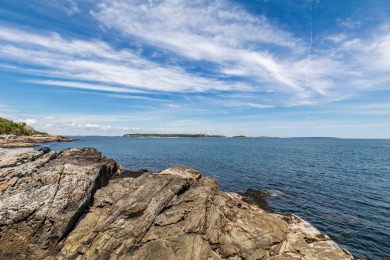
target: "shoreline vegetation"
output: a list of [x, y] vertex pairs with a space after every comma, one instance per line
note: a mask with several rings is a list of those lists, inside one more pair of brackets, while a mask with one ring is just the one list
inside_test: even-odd
[[123, 137], [132, 138], [237, 138], [242, 139], [263, 138], [280, 138], [278, 137], [263, 136], [255, 137], [251, 137], [243, 135], [232, 136], [230, 137], [223, 135], [218, 135], [198, 134], [167, 134], [153, 133], [149, 133], [141, 134], [137, 133], [135, 134], [127, 134], [123, 135]]
[[24, 122], [15, 122], [2, 117], [0, 117], [0, 134], [3, 135], [7, 135], [28, 136], [38, 135], [42, 136], [46, 136], [50, 135], [45, 132], [36, 131], [35, 129], [30, 126], [29, 126]]
[[77, 140], [58, 135], [51, 135], [45, 132], [38, 131], [30, 126], [23, 122], [16, 122], [0, 117], [0, 148], [6, 148], [29, 147], [37, 146], [41, 143], [54, 142], [71, 142]]

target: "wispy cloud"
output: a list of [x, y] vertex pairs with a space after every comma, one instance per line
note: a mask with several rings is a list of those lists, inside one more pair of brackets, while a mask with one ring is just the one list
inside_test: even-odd
[[[244, 84], [235, 83], [227, 84], [212, 78], [199, 77], [186, 72], [183, 68], [161, 65], [143, 58], [127, 49], [115, 50], [102, 41], [86, 41], [75, 39], [65, 39], [55, 33], [40, 32], [32, 33], [23, 30], [1, 26], [0, 31], [0, 42], [3, 46], [0, 50], [0, 56], [3, 60], [5, 67], [16, 62], [23, 64], [25, 72], [37, 75], [65, 79], [69, 81], [39, 81], [40, 84], [100, 90], [119, 92], [136, 92], [132, 89], [168, 92], [202, 92], [216, 90], [246, 89], [251, 87]], [[84, 82], [72, 82], [68, 80], [75, 80]], [[102, 84], [111, 84], [108, 87]]]
[[338, 19], [338, 22], [340, 26], [350, 29], [357, 29], [361, 27], [362, 26], [362, 22], [357, 20], [354, 20], [349, 17], [348, 17], [344, 19]]
[[0, 105], [0, 112], [3, 113], [9, 113], [18, 112], [15, 110], [10, 108], [9, 106], [5, 105]]
[[233, 6], [221, 1], [199, 1], [195, 2], [177, 1], [144, 2], [144, 1], [121, 2], [108, 0], [98, 5], [98, 10], [95, 15], [105, 26], [116, 28], [133, 37], [140, 38], [147, 43], [162, 48], [168, 49], [175, 54], [194, 60], [209, 61], [217, 63], [221, 68], [219, 73], [223, 75], [253, 77], [259, 82], [276, 83], [289, 88], [293, 91], [303, 91], [302, 87], [286, 73], [289, 64], [278, 59], [275, 53], [270, 52], [266, 46], [272, 46], [283, 49], [294, 58], [298, 54], [302, 54], [304, 50], [303, 44], [301, 40], [271, 24], [266, 17], [254, 17], [238, 6]]
[[[343, 100], [365, 92], [390, 88], [390, 27], [374, 28], [371, 34], [358, 37], [348, 32], [361, 26], [361, 22], [346, 18], [338, 21], [339, 25], [350, 30], [323, 36], [319, 41], [315, 34], [309, 42], [264, 16], [251, 14], [241, 6], [228, 1], [210, 1], [202, 0], [193, 2], [172, 0], [152, 1], [123, 1], [103, 0], [88, 10], [82, 10], [76, 1], [61, 0], [62, 6], [66, 7], [70, 15], [82, 12], [89, 15], [99, 23], [95, 27], [102, 26], [117, 35], [119, 44], [93, 39], [87, 40], [50, 31], [41, 31], [26, 27], [16, 27], [0, 25], [0, 67], [4, 70], [22, 72], [32, 76], [24, 83], [83, 90], [116, 98], [161, 102], [174, 100], [178, 103], [189, 102], [194, 109], [197, 101], [202, 105], [216, 109], [220, 107], [238, 107], [259, 109], [283, 106], [287, 107], [318, 104]], [[198, 94], [211, 94], [206, 98], [200, 98]], [[134, 44], [147, 51], [135, 50]], [[311, 40], [320, 42], [311, 46]], [[307, 52], [310, 47], [310, 59]]]
[[129, 93], [148, 93], [148, 92], [137, 89], [128, 88], [124, 87], [114, 87], [105, 85], [86, 83], [70, 81], [48, 80], [27, 80], [24, 82], [40, 85], [45, 85], [56, 86], [72, 88], [81, 89], [93, 90], [104, 91], [112, 92]]
[[[133, 39], [168, 51], [186, 60], [212, 62], [221, 76], [250, 80], [254, 90], [259, 91], [270, 90], [285, 94], [286, 105], [294, 105], [315, 104], [349, 98], [360, 89], [354, 85], [353, 80], [366, 78], [366, 72], [375, 68], [388, 71], [388, 44], [386, 38], [389, 32], [378, 39], [373, 35], [366, 39], [352, 38], [345, 34], [335, 34], [324, 37], [334, 45], [317, 45], [311, 49], [310, 59], [307, 59], [307, 50], [310, 43], [284, 30], [263, 16], [254, 16], [239, 6], [226, 1], [199, 1], [193, 2], [168, 0], [162, 1], [121, 1], [103, 0], [93, 15], [108, 28], [118, 30]], [[362, 22], [347, 18], [338, 21], [339, 25], [351, 29], [358, 29]], [[362, 61], [369, 57], [366, 46], [377, 46], [370, 53], [378, 54], [376, 64], [368, 64]], [[370, 88], [370, 82], [366, 82], [366, 89]]]

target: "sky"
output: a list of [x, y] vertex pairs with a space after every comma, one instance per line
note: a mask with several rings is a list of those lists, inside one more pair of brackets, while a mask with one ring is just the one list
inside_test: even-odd
[[319, 136], [350, 138], [390, 138], [390, 0], [254, 0], [250, 1], [198, 0], [191, 1], [177, 0], [102, 0], [98, 1], [54, 0], [0, 0], [0, 116], [16, 121], [24, 121], [38, 130], [62, 135], [122, 135], [126, 133], [195, 133], [233, 135], [290, 137]]

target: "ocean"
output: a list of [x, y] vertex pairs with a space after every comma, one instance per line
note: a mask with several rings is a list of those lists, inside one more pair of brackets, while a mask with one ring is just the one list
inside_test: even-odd
[[343, 247], [349, 250], [356, 258], [369, 257], [373, 259], [390, 259], [390, 140], [374, 140], [319, 138], [234, 139], [230, 138], [145, 138], [99, 137], [76, 137], [80, 141], [69, 143], [54, 143], [42, 144], [54, 150], [58, 150], [69, 147], [95, 147], [105, 155], [117, 161], [126, 169], [134, 170], [145, 168], [154, 173], [176, 165], [185, 165], [200, 170], [204, 176], [210, 176], [217, 179], [221, 190], [236, 192], [244, 192], [248, 187], [270, 192], [272, 196], [268, 200], [272, 209], [278, 213], [293, 213], [310, 222], [321, 231], [328, 235]]

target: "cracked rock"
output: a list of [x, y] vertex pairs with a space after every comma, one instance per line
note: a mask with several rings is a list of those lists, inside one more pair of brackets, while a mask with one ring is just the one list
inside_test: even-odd
[[200, 172], [184, 166], [173, 167], [158, 174], [141, 171], [136, 174], [123, 173], [113, 160], [108, 159], [92, 148], [65, 149], [59, 152], [35, 151], [27, 149], [11, 150], [0, 150], [0, 258], [23, 259], [163, 259], [251, 259], [354, 259], [351, 255], [308, 223], [295, 215], [284, 216], [268, 212], [253, 204], [245, 202], [238, 194], [219, 191], [216, 180], [201, 176]]

